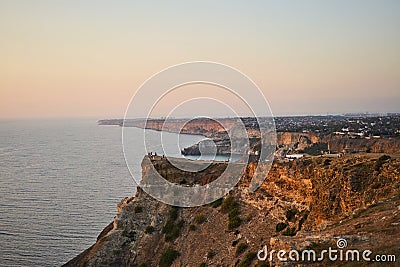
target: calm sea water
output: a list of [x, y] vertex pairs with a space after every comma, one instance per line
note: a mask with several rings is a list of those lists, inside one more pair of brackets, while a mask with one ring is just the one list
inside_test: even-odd
[[[94, 243], [98, 235], [105, 226], [113, 220], [118, 202], [124, 197], [134, 195], [136, 187], [127, 169], [122, 151], [121, 138], [121, 128], [116, 126], [98, 126], [95, 119], [75, 119], [73, 120], [34, 120], [28, 121], [18, 120], [0, 121], [0, 266], [58, 266], [72, 258]], [[189, 146], [203, 139], [202, 136], [180, 135], [179, 142], [181, 146]], [[129, 145], [134, 148], [136, 142], [144, 142], [139, 136], [143, 135], [141, 129], [129, 128], [128, 133], [139, 137]], [[176, 142], [176, 134], [165, 134], [162, 141], [167, 145]], [[144, 152], [139, 152], [135, 163], [137, 167], [135, 175], [140, 175], [140, 165]], [[158, 139], [159, 133], [155, 132], [150, 135]], [[160, 153], [160, 148], [155, 146], [151, 149]], [[176, 156], [180, 156], [178, 151]]]

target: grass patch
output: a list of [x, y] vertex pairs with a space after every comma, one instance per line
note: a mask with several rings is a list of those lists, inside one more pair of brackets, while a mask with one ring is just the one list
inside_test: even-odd
[[239, 211], [238, 207], [233, 207], [235, 208], [230, 209], [228, 215], [230, 217], [235, 217], [239, 215]]
[[246, 267], [251, 266], [251, 264], [254, 260], [255, 259], [257, 254], [254, 252], [248, 252], [244, 257], [242, 261], [238, 264], [238, 267]]
[[168, 247], [166, 251], [162, 254], [159, 262], [159, 266], [162, 267], [167, 267], [171, 266], [175, 259], [179, 257], [179, 252], [175, 250], [171, 247]]
[[176, 207], [172, 207], [169, 212], [169, 219], [175, 221], [178, 217], [178, 208]]
[[238, 203], [234, 198], [232, 195], [228, 195], [222, 203], [221, 206], [221, 210], [224, 212], [228, 212], [232, 209], [236, 207], [238, 207]]
[[216, 200], [212, 203], [212, 207], [214, 208], [218, 208], [223, 202], [223, 198], [220, 198]]
[[234, 198], [232, 195], [228, 195], [225, 199], [221, 205], [221, 210], [226, 213], [228, 213], [229, 220], [228, 225], [228, 230], [232, 230], [240, 226], [242, 222], [242, 221], [239, 215], [240, 211], [239, 210], [239, 204]]
[[238, 216], [234, 217], [229, 217], [228, 229], [231, 230], [232, 230], [240, 226], [242, 222], [241, 218]]
[[173, 230], [174, 226], [175, 226], [174, 221], [170, 220], [168, 220], [163, 227], [162, 232], [163, 233], [169, 233]]
[[172, 223], [172, 225], [169, 224], [167, 230], [163, 233], [165, 233], [165, 241], [169, 242], [173, 241], [180, 236], [181, 229], [182, 229], [184, 225], [184, 221], [182, 220], [181, 220], [176, 224]]
[[248, 247], [249, 246], [245, 243], [241, 243], [237, 246], [235, 254], [237, 256], [243, 253]]
[[170, 242], [174, 240], [178, 237], [180, 236], [180, 232], [182, 227], [184, 226], [184, 222], [185, 221], [181, 220], [177, 223], [175, 223], [175, 222], [178, 217], [178, 209], [177, 207], [173, 207], [169, 212], [169, 217], [167, 221], [163, 227], [162, 231], [165, 235], [165, 241]]

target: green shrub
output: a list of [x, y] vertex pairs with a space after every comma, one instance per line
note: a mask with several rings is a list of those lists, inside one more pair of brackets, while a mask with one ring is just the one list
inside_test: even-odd
[[196, 230], [196, 226], [192, 224], [189, 226], [189, 230], [191, 231], [195, 231]]
[[162, 230], [162, 231], [165, 235], [165, 241], [169, 242], [174, 240], [181, 235], [180, 234], [181, 229], [184, 225], [184, 220], [180, 220], [176, 225], [171, 219], [169, 219], [164, 226]]
[[163, 227], [162, 232], [162, 233], [166, 233], [164, 234], [168, 233], [172, 232], [172, 231], [174, 227], [175, 226], [173, 221], [172, 220], [168, 220]]
[[195, 221], [197, 224], [201, 224], [205, 222], [206, 222], [207, 219], [205, 215], [204, 214], [200, 214], [195, 216]]
[[222, 202], [223, 202], [223, 198], [220, 198], [216, 200], [212, 203], [212, 207], [214, 208], [218, 208], [217, 207], [221, 206]]
[[243, 253], [248, 247], [249, 246], [245, 243], [241, 243], [237, 246], [235, 254], [237, 256]]
[[232, 230], [240, 226], [242, 222], [241, 218], [238, 216], [234, 216], [236, 217], [231, 217], [229, 218], [228, 229], [231, 230]]
[[241, 218], [239, 216], [239, 204], [234, 198], [232, 195], [228, 195], [223, 202], [221, 206], [221, 210], [228, 213], [229, 218], [228, 229], [231, 230], [240, 226], [242, 222]]
[[203, 262], [199, 264], [199, 267], [206, 267], [206, 263], [204, 262]]
[[135, 206], [134, 211], [136, 213], [141, 213], [143, 210], [144, 209], [140, 206]]
[[174, 240], [179, 237], [180, 233], [180, 229], [176, 226], [174, 226], [170, 232], [165, 233], [165, 241], [170, 242]]
[[283, 230], [287, 227], [287, 224], [283, 222], [281, 222], [277, 224], [276, 227], [276, 231], [279, 232]]
[[229, 218], [238, 216], [239, 215], [239, 211], [238, 207], [233, 207], [235, 208], [230, 209], [228, 214], [229, 216]]
[[179, 257], [179, 252], [175, 250], [171, 247], [168, 247], [166, 251], [162, 254], [159, 262], [159, 266], [162, 267], [167, 267], [171, 266], [175, 259]]
[[147, 226], [145, 230], [145, 233], [148, 234], [152, 234], [154, 231], [155, 230], [153, 226]]
[[232, 195], [228, 195], [225, 199], [221, 205], [221, 210], [224, 212], [228, 212], [236, 207], [238, 207], [238, 203], [234, 198]]
[[172, 207], [169, 212], [169, 219], [175, 221], [178, 217], [178, 208], [176, 207]]
[[255, 259], [257, 254], [254, 252], [248, 252], [240, 263], [239, 263], [238, 267], [246, 267], [251, 266], [251, 264], [254, 260]]
[[165, 235], [165, 240], [168, 242], [175, 240], [180, 235], [180, 231], [184, 224], [184, 220], [179, 221], [178, 224], [175, 224], [175, 221], [178, 217], [178, 208], [176, 207], [172, 207], [169, 212], [168, 219], [164, 226], [163, 227], [162, 231]]

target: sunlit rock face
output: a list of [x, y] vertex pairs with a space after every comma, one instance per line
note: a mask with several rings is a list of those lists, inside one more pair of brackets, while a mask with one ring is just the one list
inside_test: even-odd
[[[231, 266], [243, 261], [267, 245], [272, 249], [303, 249], [311, 247], [322, 247], [333, 245], [338, 235], [344, 236], [352, 245], [377, 251], [389, 251], [388, 244], [395, 250], [400, 244], [398, 228], [399, 216], [400, 160], [396, 158], [352, 154], [341, 157], [308, 157], [291, 161], [276, 161], [258, 190], [250, 193], [248, 186], [256, 168], [256, 163], [248, 163], [244, 174], [238, 185], [220, 202], [194, 208], [177, 208], [158, 202], [139, 188], [135, 196], [123, 199], [117, 208], [117, 214], [113, 223], [106, 227], [94, 245], [66, 264], [66, 266], [142, 266], [163, 265], [169, 248], [178, 252], [172, 260], [172, 266], [197, 266], [203, 262], [211, 266]], [[164, 174], [169, 181], [180, 184], [184, 178], [188, 186], [208, 183], [224, 170], [225, 163], [216, 163], [197, 175], [189, 176], [173, 167], [166, 159], [158, 158], [151, 161], [148, 157], [142, 164], [144, 181], [148, 174], [150, 163]], [[252, 264], [257, 264], [258, 260], [253, 257]], [[239, 246], [245, 250], [238, 253]], [[275, 265], [282, 265], [275, 261]]]

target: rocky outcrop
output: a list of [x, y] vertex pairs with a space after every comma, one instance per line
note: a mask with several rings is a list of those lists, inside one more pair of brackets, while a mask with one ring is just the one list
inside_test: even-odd
[[370, 138], [372, 139], [346, 137], [330, 134], [325, 135], [316, 133], [281, 132], [277, 132], [277, 145], [280, 150], [305, 153], [317, 155], [321, 154], [321, 150], [325, 152], [340, 153], [348, 149], [352, 152], [385, 153], [390, 154], [400, 154], [400, 138], [395, 137], [378, 139]]
[[[64, 266], [198, 266], [203, 263], [207, 266], [247, 266], [263, 263], [257, 261], [255, 253], [266, 244], [274, 249], [292, 248], [323, 247], [333, 242], [341, 235], [346, 235], [349, 241], [356, 245], [366, 246], [366, 241], [372, 250], [385, 251], [385, 243], [398, 248], [400, 244], [398, 227], [399, 219], [400, 160], [395, 158], [372, 156], [359, 156], [349, 155], [341, 158], [313, 157], [287, 162], [274, 162], [271, 169], [264, 182], [257, 191], [251, 193], [248, 187], [257, 163], [249, 163], [239, 183], [224, 200], [196, 208], [177, 208], [156, 201], [139, 188], [135, 197], [126, 198], [119, 204], [114, 222], [103, 231], [94, 245], [70, 261]], [[226, 167], [216, 163], [196, 175], [191, 175], [175, 169], [166, 159], [158, 158], [143, 163], [143, 176], [149, 169], [147, 164], [152, 164], [169, 180], [174, 183], [182, 183], [183, 178], [188, 185], [209, 183]], [[278, 261], [273, 264], [282, 265]]]
[[349, 148], [355, 152], [366, 152], [377, 153], [396, 154], [400, 154], [400, 138], [396, 137], [377, 139], [373, 138], [369, 139], [361, 138], [346, 138], [340, 137], [333, 135], [327, 135], [320, 141], [330, 145], [330, 150], [334, 151], [341, 152], [347, 148]]
[[321, 141], [320, 135], [315, 133], [308, 133], [286, 132], [278, 132], [277, 135], [277, 141], [278, 145], [290, 146], [291, 147], [296, 146], [300, 149], [304, 149], [305, 147], [310, 145]]
[[146, 129], [176, 133], [201, 135], [212, 138], [226, 138], [226, 132], [232, 128], [236, 125], [236, 120], [230, 119], [220, 119], [216, 120], [205, 118], [199, 118], [188, 121], [183, 119], [178, 119], [170, 120], [166, 121], [162, 119], [140, 120], [130, 120], [124, 123], [126, 127], [136, 127]]

